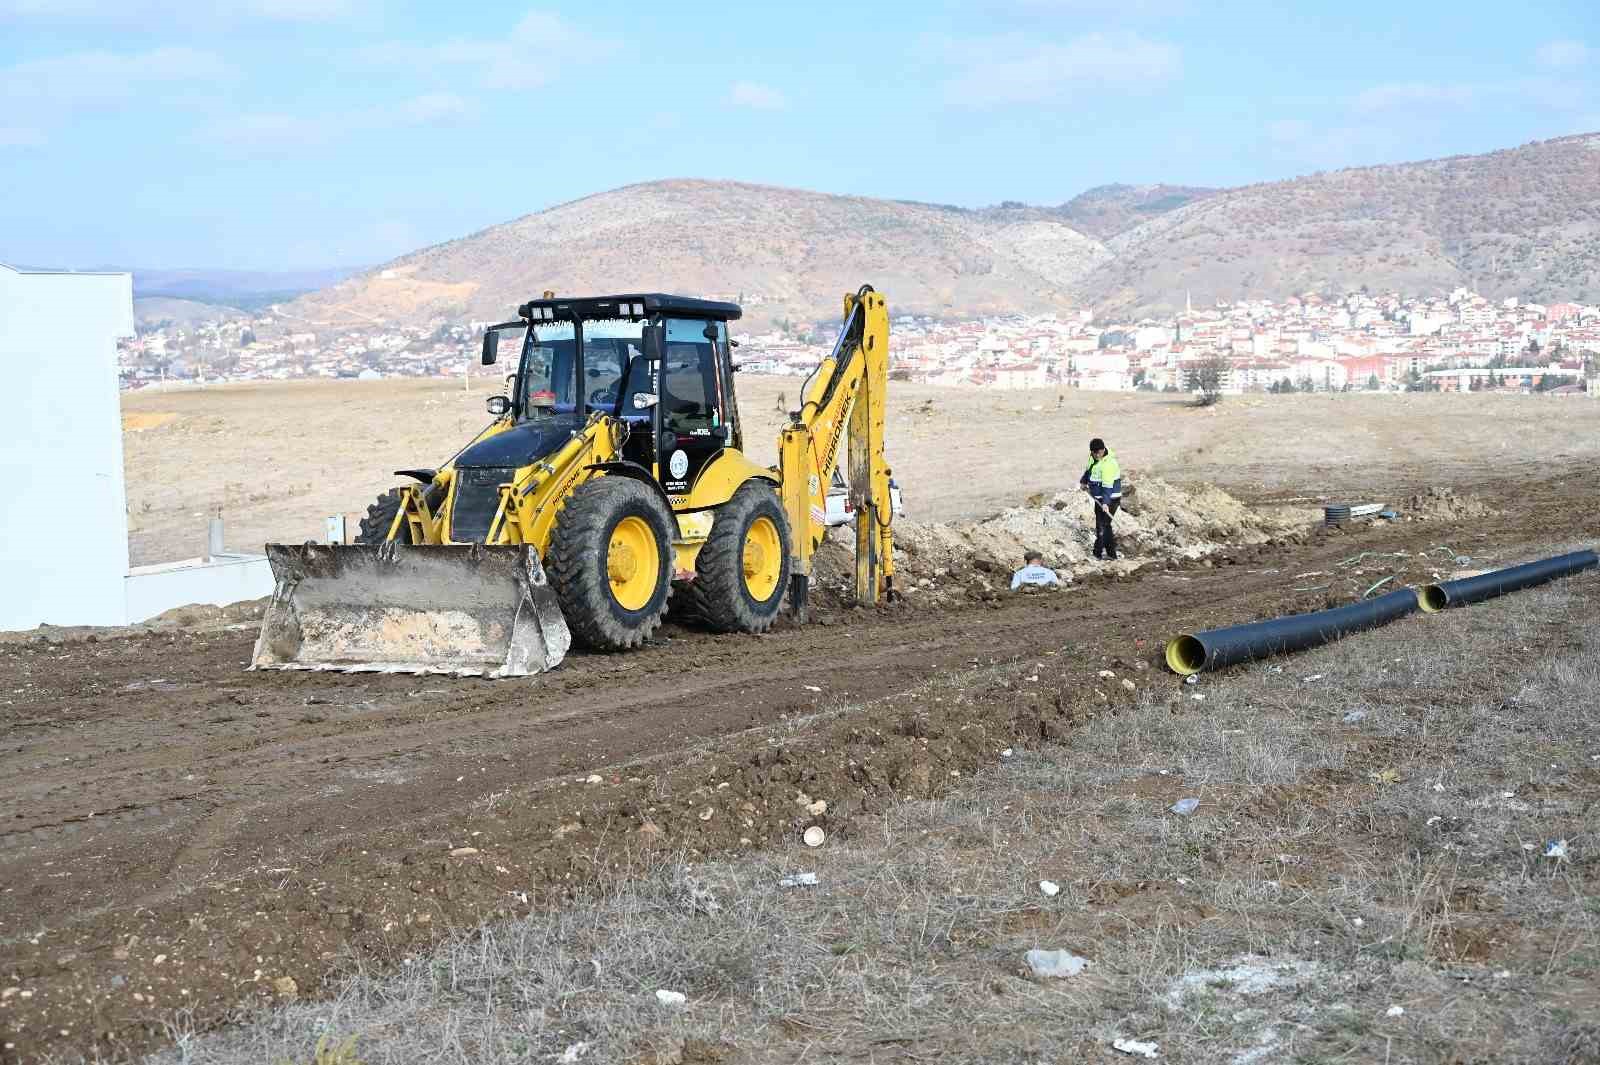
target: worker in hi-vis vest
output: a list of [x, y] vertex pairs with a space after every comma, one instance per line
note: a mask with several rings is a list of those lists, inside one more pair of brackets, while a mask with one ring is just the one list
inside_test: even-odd
[[1114, 560], [1118, 557], [1112, 519], [1119, 508], [1123, 490], [1119, 464], [1100, 438], [1094, 438], [1089, 443], [1090, 461], [1080, 480], [1081, 487], [1089, 493], [1095, 504], [1096, 533], [1093, 548], [1094, 558]]

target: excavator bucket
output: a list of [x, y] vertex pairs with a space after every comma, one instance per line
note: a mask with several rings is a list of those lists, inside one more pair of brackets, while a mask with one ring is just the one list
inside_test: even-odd
[[355, 672], [429, 673], [495, 677], [522, 676], [547, 671], [562, 662], [572, 638], [536, 551], [529, 546], [437, 545], [329, 545], [309, 543], [301, 546], [270, 544], [265, 549], [277, 584], [254, 651], [251, 669], [289, 669]]

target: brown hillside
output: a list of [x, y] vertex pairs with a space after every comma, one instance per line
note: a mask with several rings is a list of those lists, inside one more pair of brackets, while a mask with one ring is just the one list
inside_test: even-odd
[[490, 320], [513, 315], [516, 304], [546, 289], [567, 293], [660, 290], [741, 298], [752, 325], [782, 319], [806, 321], [836, 317], [841, 294], [868, 281], [891, 295], [894, 311], [954, 315], [1067, 309], [1071, 284], [1109, 256], [1101, 244], [1045, 213], [976, 211], [728, 182], [670, 180], [626, 187], [541, 211], [451, 242], [430, 247], [296, 301], [287, 310], [313, 322], [348, 324], [367, 319], [414, 321], [440, 315], [456, 319]]
[[1055, 210], [1061, 219], [1079, 231], [1101, 240], [1107, 239], [1195, 201], [1212, 195], [1221, 190], [1211, 188], [1160, 184], [1138, 186], [1122, 184], [1111, 184], [1088, 189]]
[[1278, 298], [1309, 290], [1388, 289], [1425, 293], [1470, 284], [1486, 295], [1600, 301], [1600, 135], [1590, 134], [1536, 143], [1483, 155], [1341, 171], [1225, 191], [1173, 211], [1107, 241], [1115, 256], [1082, 281], [1078, 291], [1098, 309], [1163, 312], [1181, 307], [1187, 290], [1199, 301], [1246, 296]]

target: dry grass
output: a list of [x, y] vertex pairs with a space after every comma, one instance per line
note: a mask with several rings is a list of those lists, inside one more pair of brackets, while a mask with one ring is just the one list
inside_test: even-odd
[[[1018, 754], [941, 800], [898, 804], [850, 839], [696, 867], [677, 862], [644, 866], [565, 908], [481, 929], [381, 980], [356, 974], [333, 1001], [294, 1005], [210, 1036], [181, 1032], [161, 1065], [307, 1060], [318, 1039], [355, 1037], [362, 1062], [865, 1061], [1009, 1062], [1126, 1060], [1107, 1048], [1119, 1036], [1156, 1041], [1166, 1062], [1599, 1062], [1600, 911], [1593, 817], [1600, 794], [1600, 735], [1592, 711], [1600, 680], [1600, 579], [1592, 576], [1461, 611], [1409, 620], [1315, 652], [1185, 684], [1139, 672], [1137, 706], [1093, 715], [1062, 745]], [[1045, 983], [1024, 975], [1025, 950], [1064, 947], [1092, 960], [1084, 976]], [[940, 693], [981, 711], [996, 690], [987, 669]], [[780, 888], [780, 877], [815, 871], [817, 887]], [[1185, 795], [1201, 799], [1191, 818], [1167, 810]], [[658, 988], [684, 993], [685, 1007], [658, 1005]], [[1566, 860], [1543, 857], [1547, 840], [1566, 839]], [[1062, 886], [1053, 899], [1040, 893], [1043, 878]]]

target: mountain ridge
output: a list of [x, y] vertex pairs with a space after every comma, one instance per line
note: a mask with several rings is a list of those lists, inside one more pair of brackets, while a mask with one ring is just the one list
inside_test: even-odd
[[1106, 256], [1103, 246], [1037, 208], [1018, 215], [815, 192], [754, 183], [678, 178], [631, 185], [585, 196], [416, 251], [294, 302], [289, 311], [309, 321], [441, 315], [483, 320], [504, 317], [518, 302], [546, 289], [567, 292], [670, 290], [709, 295], [743, 295], [748, 316], [765, 321], [809, 320], [830, 315], [842, 294], [868, 279], [893, 296], [899, 311], [948, 315], [1071, 308], [1070, 284]]
[[1441, 291], [1466, 284], [1491, 297], [1517, 296], [1545, 300], [1600, 301], [1600, 134], [1577, 134], [1480, 154], [1321, 172], [1285, 181], [1257, 183], [1215, 193], [1111, 237], [1105, 244], [1113, 256], [1083, 277], [1077, 291], [1099, 307], [1158, 313], [1177, 310], [1187, 292], [1204, 301], [1252, 296], [1280, 298], [1302, 291], [1347, 290], [1360, 285], [1411, 292]]
[[1336, 170], [1224, 189], [1168, 184], [1097, 186], [1056, 207], [1010, 203], [974, 208], [824, 193], [750, 182], [673, 177], [589, 194], [416, 251], [295, 300], [289, 312], [316, 325], [439, 317], [484, 321], [506, 317], [519, 302], [540, 291], [581, 292], [665, 290], [742, 299], [752, 325], [824, 320], [836, 316], [839, 295], [868, 280], [889, 294], [896, 312], [958, 317], [1015, 312], [1063, 312], [1088, 307], [1103, 315], [1171, 314], [1191, 292], [1196, 300], [1284, 297], [1304, 291], [1346, 291], [1360, 286], [1422, 293], [1475, 284], [1489, 294], [1600, 302], [1600, 134], [1579, 134], [1481, 154]]

